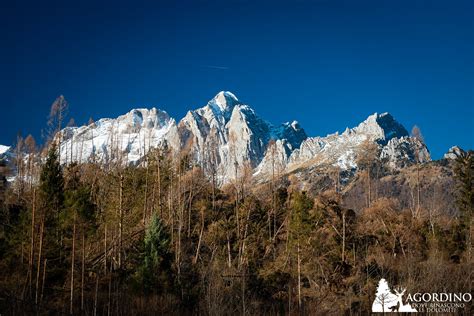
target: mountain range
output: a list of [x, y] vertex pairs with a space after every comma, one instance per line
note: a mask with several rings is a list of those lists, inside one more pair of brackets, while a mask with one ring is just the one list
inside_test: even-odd
[[[363, 145], [368, 142], [375, 144], [379, 148], [380, 158], [394, 168], [400, 168], [414, 163], [430, 161], [430, 152], [422, 140], [409, 136], [407, 130], [388, 113], [375, 113], [355, 127], [346, 129], [342, 134], [336, 133], [321, 137], [309, 137], [297, 121], [274, 125], [263, 119], [248, 105], [243, 103], [231, 92], [221, 91], [203, 107], [188, 111], [184, 118], [178, 121], [168, 115], [165, 111], [158, 109], [137, 108], [114, 119], [104, 118], [84, 126], [64, 128], [59, 134], [61, 163], [96, 161], [106, 164], [119, 161], [125, 164], [138, 165], [143, 163], [145, 154], [152, 148], [168, 147], [175, 155], [188, 153], [194, 162], [210, 172], [215, 172], [219, 183], [225, 183], [239, 176], [245, 166], [256, 176], [264, 177], [275, 172], [286, 173], [306, 165], [333, 165], [343, 171], [357, 170], [357, 158], [363, 151]], [[1, 146], [0, 155], [7, 155], [9, 147]]]
[[256, 176], [265, 177], [274, 172], [286, 173], [306, 165], [331, 165], [347, 171], [356, 170], [358, 157], [363, 151], [364, 144], [368, 142], [375, 144], [379, 148], [380, 158], [394, 168], [400, 168], [414, 163], [430, 161], [430, 152], [422, 140], [409, 136], [407, 130], [388, 113], [375, 113], [355, 127], [346, 129], [342, 134], [336, 133], [321, 137], [309, 137], [297, 121], [275, 125], [263, 119], [248, 105], [243, 103], [231, 92], [221, 91], [204, 106], [187, 112], [184, 118], [178, 121], [168, 115], [165, 111], [158, 109], [137, 108], [114, 119], [104, 118], [90, 124], [78, 127], [65, 127], [60, 134], [61, 163], [96, 161], [106, 164], [119, 161], [125, 164], [138, 165], [143, 163], [145, 154], [152, 148], [167, 147], [176, 155], [185, 153], [190, 155], [194, 162], [210, 172], [215, 172], [219, 183], [225, 183], [239, 176], [245, 166]]

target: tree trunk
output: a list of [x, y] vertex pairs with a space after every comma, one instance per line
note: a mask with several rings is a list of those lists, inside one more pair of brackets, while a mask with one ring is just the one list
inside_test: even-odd
[[73, 314], [73, 310], [74, 292], [74, 269], [75, 253], [75, 249], [76, 229], [76, 212], [74, 209], [73, 229], [72, 244], [71, 265], [71, 278], [70, 283], [71, 281], [70, 288], [70, 314]]
[[161, 165], [160, 167], [161, 162], [159, 157], [158, 156], [157, 166], [157, 170], [158, 188], [158, 205], [160, 214], [160, 218], [162, 218], [162, 210], [161, 193]]
[[35, 302], [36, 306], [38, 304], [39, 286], [40, 275], [42, 251], [43, 238], [44, 226], [44, 214], [43, 217], [41, 221], [40, 232], [39, 250], [38, 253], [37, 273], [36, 278], [36, 285], [35, 298]]
[[175, 241], [175, 235], [174, 216], [174, 211], [172, 208], [173, 188], [173, 174], [174, 173], [170, 172], [170, 177], [169, 182], [170, 180], [168, 191], [168, 197], [167, 201], [168, 205], [168, 220], [171, 224], [171, 244], [173, 245]]
[[180, 277], [181, 245], [181, 236], [183, 223], [183, 212], [184, 206], [182, 206], [181, 195], [181, 160], [179, 156], [178, 161], [178, 175], [177, 184], [178, 212], [178, 229], [177, 244], [176, 258], [177, 270], [178, 278]]
[[299, 311], [301, 314], [301, 308], [302, 304], [301, 297], [301, 267], [300, 248], [300, 243], [298, 239], [297, 248], [297, 261], [298, 279], [298, 301]]
[[191, 177], [190, 186], [188, 210], [188, 230], [187, 234], [188, 238], [191, 236], [191, 219], [192, 205], [194, 190], [193, 192], [194, 184], [194, 166], [191, 171]]
[[97, 314], [98, 297], [98, 284], [99, 278], [97, 273], [96, 276], [96, 283], [95, 288], [94, 305], [94, 316], [98, 315]]
[[270, 243], [272, 239], [271, 224], [271, 216], [272, 214], [275, 219], [275, 187], [274, 183], [275, 179], [275, 159], [274, 154], [275, 156], [275, 149], [273, 144], [272, 149], [272, 170], [271, 189], [271, 196], [272, 194], [271, 201], [271, 211], [268, 216], [269, 234], [269, 239]]
[[[156, 203], [158, 206], [160, 217], [161, 219], [162, 217], [161, 202], [161, 193], [160, 172], [160, 158], [158, 153], [156, 159], [157, 168], [155, 177], [153, 182], [152, 193], [152, 199], [151, 204], [152, 208], [156, 209], [155, 207]], [[157, 185], [158, 187], [158, 203], [157, 203], [156, 202], [156, 195]]]
[[92, 159], [92, 163], [95, 164], [95, 153], [94, 142], [94, 138], [93, 129], [91, 129], [91, 151]]
[[246, 237], [247, 239], [248, 228], [250, 220], [251, 210], [247, 210], [246, 223], [245, 222], [244, 234], [242, 240], [242, 245], [240, 250], [239, 251], [239, 264], [243, 266], [244, 265], [246, 256], [245, 257], [246, 245]]
[[417, 202], [416, 215], [419, 216], [420, 208], [421, 187], [420, 186], [420, 169], [418, 165], [417, 168]]
[[342, 233], [343, 231], [342, 246], [342, 252], [341, 256], [342, 258], [342, 262], [345, 262], [345, 229], [346, 231], [345, 222], [345, 214], [343, 211], [342, 216], [343, 226]]
[[145, 184], [144, 200], [143, 217], [143, 221], [144, 225], [146, 224], [147, 214], [147, 207], [148, 207], [147, 203], [148, 191], [148, 178], [149, 170], [148, 155], [145, 162], [146, 163], [146, 167]]
[[197, 247], [195, 256], [193, 262], [193, 264], [196, 264], [199, 256], [199, 253], [202, 239], [204, 228], [204, 212], [205, 211], [201, 210], [201, 229], [200, 233]]
[[84, 283], [85, 263], [85, 240], [84, 227], [82, 227], [82, 257], [81, 276], [81, 312], [85, 311], [84, 310]]
[[379, 196], [379, 179], [380, 175], [379, 174], [380, 170], [378, 169], [380, 169], [378, 165], [376, 167], [375, 187], [375, 201], [377, 201]]
[[212, 209], [215, 210], [215, 192], [216, 188], [215, 173], [213, 169], [212, 172]]
[[122, 253], [123, 223], [123, 182], [124, 178], [123, 175], [120, 175], [120, 181], [119, 202], [119, 247], [118, 260], [119, 268], [123, 267], [122, 266]]
[[228, 266], [230, 269], [231, 265], [231, 252], [230, 241], [228, 233], [227, 236], [227, 244], [228, 260]]
[[40, 298], [39, 304], [41, 305], [42, 303], [44, 291], [45, 283], [46, 272], [47, 262], [48, 259], [44, 259], [43, 268], [43, 269], [42, 286]]
[[105, 223], [104, 228], [104, 273], [107, 274], [107, 226]]
[[368, 207], [372, 206], [371, 205], [371, 181], [370, 170], [370, 166], [367, 170], [367, 174], [368, 188]]
[[236, 160], [234, 164], [235, 168], [235, 212], [236, 222], [237, 238], [239, 241], [240, 237], [240, 231], [239, 212], [238, 208], [239, 204], [239, 200], [238, 181], [238, 177], [237, 179], [238, 173], [237, 168], [238, 164]]
[[28, 275], [29, 291], [31, 291], [32, 281], [33, 266], [34, 254], [35, 234], [35, 222], [36, 202], [36, 187], [33, 191], [32, 213], [31, 226], [31, 240], [30, 249], [29, 268]]
[[242, 280], [242, 315], [245, 315], [246, 313], [246, 307], [245, 296], [246, 288], [245, 279], [246, 277], [245, 272], [245, 268], [244, 268]]
[[73, 161], [73, 148], [74, 134], [73, 135], [71, 138], [71, 146], [70, 159], [70, 163], [74, 162]]
[[107, 311], [107, 315], [110, 316], [111, 310], [111, 289], [112, 283], [111, 285], [112, 279], [112, 273], [110, 273], [108, 287], [108, 298]]

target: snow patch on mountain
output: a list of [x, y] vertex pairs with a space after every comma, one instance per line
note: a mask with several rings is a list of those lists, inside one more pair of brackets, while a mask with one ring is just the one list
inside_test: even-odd
[[392, 138], [398, 138], [408, 136], [407, 130], [399, 123], [395, 120], [391, 114], [386, 112], [381, 114], [375, 113], [369, 116], [366, 120], [361, 123], [356, 127], [350, 130], [346, 130], [347, 133], [351, 133], [362, 134], [384, 145]]
[[65, 163], [73, 161], [79, 162], [96, 161], [106, 163], [119, 160], [134, 164], [140, 160], [150, 148], [159, 146], [166, 139], [172, 142], [173, 134], [176, 133], [176, 123], [166, 112], [155, 108], [149, 109], [132, 109], [128, 114], [120, 116], [116, 119], [105, 118], [91, 124], [79, 127], [68, 127], [62, 130], [61, 134], [62, 140], [60, 148], [61, 158], [61, 162]]
[[[375, 143], [379, 147], [380, 159], [386, 159], [392, 167], [397, 168], [416, 162], [416, 161], [425, 162], [430, 160], [429, 152], [424, 144], [413, 138], [408, 137], [408, 133], [404, 127], [400, 124], [388, 113], [380, 114], [376, 113], [370, 116], [356, 127], [352, 128], [347, 128], [341, 135], [337, 132], [323, 137], [310, 137], [303, 141], [300, 147], [288, 152], [288, 156], [279, 160], [279, 164], [285, 164], [288, 172], [308, 165], [331, 165], [339, 167], [342, 170], [355, 170], [357, 167], [357, 158], [365, 141], [369, 141]], [[259, 166], [257, 171], [268, 170], [270, 166]], [[265, 158], [262, 163], [266, 164], [273, 159]], [[284, 156], [282, 151], [278, 157]]]
[[212, 169], [217, 171], [218, 178], [221, 183], [240, 176], [244, 168], [253, 169], [258, 166], [264, 157], [270, 141], [284, 140], [287, 147], [293, 149], [298, 147], [307, 136], [297, 122], [283, 124], [279, 126], [275, 126], [259, 117], [251, 107], [243, 103], [232, 93], [221, 91], [206, 106], [190, 112], [178, 123], [181, 140], [181, 146], [191, 153], [197, 162], [206, 169]]
[[3, 155], [9, 151], [11, 147], [10, 146], [0, 145], [0, 155]]
[[453, 160], [457, 159], [457, 157], [461, 156], [466, 153], [465, 152], [463, 149], [458, 146], [453, 146], [445, 153], [443, 157], [444, 159]]
[[390, 139], [386, 146], [384, 146], [381, 150], [380, 158], [387, 161], [390, 167], [395, 168], [402, 168], [410, 165], [414, 163], [422, 163], [430, 161], [431, 159], [429, 151], [425, 144], [417, 138], [404, 136], [400, 138], [394, 138]]

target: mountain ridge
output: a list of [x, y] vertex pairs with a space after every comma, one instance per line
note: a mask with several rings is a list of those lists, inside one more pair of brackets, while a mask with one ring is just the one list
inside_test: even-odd
[[61, 161], [87, 161], [91, 158], [107, 163], [119, 159], [128, 164], [140, 164], [143, 157], [151, 148], [167, 145], [172, 151], [188, 153], [196, 164], [200, 165], [209, 172], [215, 172], [220, 183], [225, 183], [239, 176], [244, 168], [251, 168], [256, 175], [264, 175], [274, 171], [276, 165], [279, 173], [293, 169], [311, 161], [321, 164], [335, 165], [342, 170], [353, 170], [357, 168], [356, 160], [362, 144], [366, 141], [375, 142], [380, 149], [382, 157], [390, 161], [393, 168], [415, 163], [415, 151], [422, 152], [420, 161], [425, 162], [431, 159], [426, 145], [409, 136], [407, 130], [388, 113], [374, 113], [354, 128], [347, 128], [341, 135], [337, 132], [326, 136], [309, 137], [297, 121], [293, 121], [275, 125], [261, 118], [252, 107], [240, 101], [234, 93], [227, 91], [221, 91], [202, 107], [188, 111], [184, 117], [178, 121], [168, 115], [166, 111], [154, 108], [136, 108], [114, 119], [101, 119], [89, 126], [64, 128], [61, 134]]
[[164, 110], [156, 108], [135, 108], [116, 118], [102, 118], [90, 124], [77, 127], [65, 127], [57, 136], [55, 140], [60, 144], [60, 155], [62, 163], [95, 161], [106, 164], [114, 162], [135, 165], [143, 164], [143, 158], [150, 149], [166, 146], [175, 153], [190, 155], [195, 164], [199, 165], [208, 173], [214, 173], [221, 184], [231, 181], [242, 174], [245, 168], [250, 168], [253, 174], [264, 178], [275, 172], [283, 173], [312, 164], [333, 166], [343, 171], [354, 171], [358, 168], [357, 161], [365, 141], [377, 145], [379, 159], [387, 162], [393, 168], [401, 168], [419, 162], [431, 161], [429, 150], [421, 140], [409, 136], [407, 130], [388, 112], [372, 114], [356, 126], [351, 128], [347, 127], [342, 134], [338, 132], [324, 136], [309, 137], [302, 126], [295, 120], [279, 124], [273, 124], [260, 117], [252, 107], [239, 100], [236, 95], [228, 91], [221, 91], [203, 106], [189, 111], [179, 121], [172, 117]]

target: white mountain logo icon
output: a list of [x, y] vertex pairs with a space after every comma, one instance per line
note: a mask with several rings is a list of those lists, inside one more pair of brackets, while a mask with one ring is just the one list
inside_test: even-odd
[[376, 296], [372, 305], [372, 312], [417, 312], [417, 309], [412, 308], [410, 304], [404, 304], [402, 298], [406, 290], [401, 288], [394, 290], [395, 294], [392, 293], [390, 289], [386, 280], [382, 278], [379, 282], [378, 287], [376, 292]]

